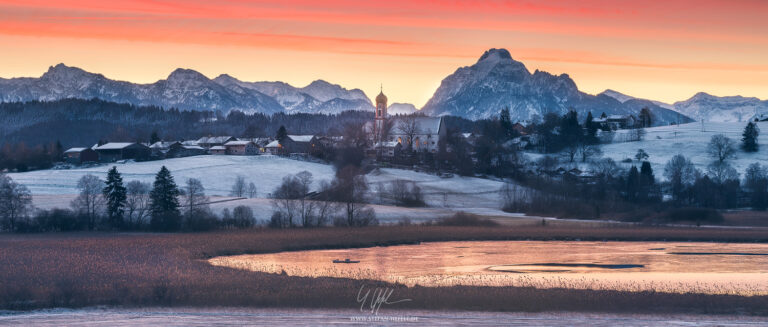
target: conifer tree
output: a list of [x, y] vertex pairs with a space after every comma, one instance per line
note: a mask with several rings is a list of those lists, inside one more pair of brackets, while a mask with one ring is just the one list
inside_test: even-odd
[[116, 166], [113, 166], [108, 172], [106, 182], [102, 192], [106, 203], [107, 214], [110, 225], [114, 228], [118, 228], [122, 225], [127, 196], [126, 191], [121, 175], [117, 170]]
[[156, 176], [150, 196], [151, 204], [151, 226], [154, 230], [173, 231], [180, 229], [181, 225], [181, 217], [179, 209], [179, 201], [178, 197], [180, 192], [169, 170], [163, 165]]
[[276, 134], [275, 139], [279, 141], [280, 142], [282, 142], [287, 136], [288, 135], [285, 126], [281, 125]]
[[743, 132], [742, 137], [742, 147], [744, 151], [749, 152], [758, 152], [758, 146], [757, 139], [759, 135], [759, 129], [754, 123], [750, 121], [746, 126]]

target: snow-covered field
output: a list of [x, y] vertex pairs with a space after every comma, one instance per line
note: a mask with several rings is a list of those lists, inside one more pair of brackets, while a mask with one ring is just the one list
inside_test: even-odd
[[333, 168], [328, 165], [287, 159], [270, 155], [258, 156], [219, 156], [208, 155], [144, 162], [134, 162], [111, 164], [88, 168], [55, 170], [57, 169], [8, 174], [16, 181], [27, 186], [33, 194], [77, 194], [76, 185], [79, 178], [87, 174], [93, 174], [103, 179], [107, 178], [105, 173], [114, 165], [122, 175], [124, 182], [135, 180], [151, 183], [162, 165], [169, 169], [180, 186], [189, 178], [198, 178], [206, 189], [206, 194], [224, 196], [228, 195], [237, 176], [244, 176], [247, 182], [253, 182], [257, 187], [259, 196], [264, 196], [278, 186], [285, 175], [297, 173], [304, 170], [311, 172], [316, 180], [332, 179], [334, 175]]
[[[603, 155], [611, 158], [618, 162], [628, 158], [633, 159], [638, 149], [642, 149], [649, 154], [649, 160], [657, 178], [664, 179], [663, 172], [665, 164], [673, 155], [682, 154], [691, 160], [697, 168], [705, 172], [708, 164], [713, 160], [708, 154], [706, 150], [711, 137], [716, 134], [722, 134], [733, 140], [737, 148], [736, 158], [729, 161], [742, 176], [748, 165], [755, 162], [759, 162], [763, 164], [768, 164], [768, 123], [762, 122], [758, 123], [758, 127], [764, 132], [760, 134], [758, 142], [761, 146], [759, 151], [755, 153], [747, 153], [740, 150], [741, 135], [746, 124], [742, 122], [728, 123], [698, 122], [677, 126], [667, 126], [648, 128], [644, 140], [637, 142], [630, 142], [607, 144], [602, 147]], [[632, 164], [638, 165], [636, 159]]]
[[[316, 189], [320, 180], [332, 180], [335, 171], [329, 165], [288, 159], [276, 156], [264, 155], [260, 156], [201, 156], [146, 162], [133, 162], [114, 164], [123, 176], [124, 182], [135, 180], [151, 183], [161, 166], [166, 166], [172, 173], [177, 183], [182, 186], [188, 178], [199, 178], [206, 189], [206, 194], [211, 196], [211, 208], [217, 212], [240, 205], [252, 207], [257, 220], [268, 220], [272, 211], [271, 203], [267, 196], [280, 184], [284, 176], [306, 170], [312, 173], [315, 181], [313, 185]], [[373, 205], [380, 221], [398, 221], [406, 217], [415, 222], [430, 220], [451, 215], [458, 210], [496, 217], [520, 217], [502, 212], [499, 193], [502, 182], [487, 179], [455, 176], [450, 178], [442, 178], [435, 175], [407, 170], [385, 168], [373, 171], [366, 176], [370, 186], [370, 197], [372, 202], [379, 203], [378, 185], [401, 179], [416, 182], [422, 189], [429, 208], [406, 208], [389, 205]], [[68, 207], [78, 192], [76, 186], [78, 179], [87, 174], [93, 174], [103, 179], [111, 165], [77, 169], [47, 170], [9, 174], [14, 180], [27, 186], [33, 194], [35, 208], [46, 209]], [[253, 199], [239, 199], [228, 196], [232, 185], [238, 175], [244, 176], [248, 182], [254, 182], [258, 189], [258, 197]]]

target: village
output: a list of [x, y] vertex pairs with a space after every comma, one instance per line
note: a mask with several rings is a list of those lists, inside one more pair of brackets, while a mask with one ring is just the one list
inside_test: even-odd
[[[477, 146], [483, 135], [477, 132], [462, 132], [448, 129], [444, 117], [429, 117], [417, 114], [390, 116], [387, 111], [388, 98], [381, 92], [376, 98], [375, 118], [360, 127], [362, 134], [344, 135], [298, 135], [288, 134], [283, 127], [273, 137], [237, 137], [229, 135], [209, 136], [185, 140], [161, 140], [154, 142], [99, 142], [91, 146], [73, 147], [64, 151], [62, 161], [70, 165], [87, 165], [131, 161], [145, 161], [208, 155], [244, 156], [275, 155], [296, 158], [310, 158], [328, 159], [328, 153], [347, 146], [351, 142], [363, 148], [365, 157], [374, 163], [402, 164], [406, 166], [424, 165], [426, 161], [432, 161], [438, 153], [450, 153], [463, 150], [473, 166], [477, 164]], [[501, 133], [514, 137], [502, 137], [501, 147], [504, 153], [529, 150], [541, 151], [544, 144], [538, 127], [530, 122], [509, 123], [505, 126], [495, 126], [509, 130]], [[598, 118], [594, 118], [591, 123], [602, 135], [602, 143], [610, 143], [617, 133], [612, 132], [637, 128], [641, 122], [633, 115], [608, 115], [604, 113]], [[548, 174], [567, 172], [563, 167], [555, 167]], [[456, 170], [456, 164], [452, 164], [448, 170]], [[362, 139], [362, 143], [358, 140], [349, 140], [349, 138]]]

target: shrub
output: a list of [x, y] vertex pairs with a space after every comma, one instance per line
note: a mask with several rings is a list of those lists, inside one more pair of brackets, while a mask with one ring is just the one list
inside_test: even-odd
[[717, 210], [706, 208], [676, 208], [663, 212], [657, 216], [656, 215], [657, 220], [662, 220], [672, 222], [697, 222], [720, 223], [724, 220], [722, 215]]
[[219, 220], [213, 213], [208, 210], [192, 210], [185, 215], [185, 225], [186, 229], [193, 231], [209, 231], [217, 228], [219, 224]]
[[252, 227], [254, 224], [254, 217], [253, 212], [251, 208], [243, 205], [241, 205], [234, 208], [232, 213], [233, 221], [233, 226], [240, 228]]
[[491, 227], [498, 226], [500, 225], [496, 222], [488, 219], [482, 218], [476, 215], [463, 212], [458, 212], [451, 217], [440, 220], [435, 225], [442, 226], [478, 226]]

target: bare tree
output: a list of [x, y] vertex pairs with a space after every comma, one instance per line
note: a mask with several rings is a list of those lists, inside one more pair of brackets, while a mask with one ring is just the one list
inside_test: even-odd
[[724, 162], [714, 161], [707, 168], [707, 175], [715, 182], [719, 184], [725, 183], [730, 180], [739, 180], [739, 174], [728, 162]]
[[610, 158], [603, 158], [592, 163], [592, 171], [597, 175], [604, 177], [612, 177], [618, 175], [621, 170], [614, 160]]
[[683, 191], [687, 185], [693, 184], [696, 178], [699, 173], [691, 162], [684, 155], [679, 154], [674, 156], [666, 163], [664, 173], [665, 176], [669, 181], [672, 187], [672, 194], [675, 200], [679, 202], [681, 199]]
[[279, 218], [281, 222], [280, 226], [295, 227], [297, 224], [296, 220], [301, 216], [301, 212], [298, 199], [305, 197], [306, 193], [303, 188], [302, 182], [294, 175], [288, 175], [283, 178], [282, 182], [272, 193], [272, 202], [275, 212], [272, 219]]
[[378, 223], [375, 216], [375, 212], [366, 203], [365, 195], [368, 187], [364, 176], [357, 167], [349, 166], [336, 173], [338, 174], [331, 184], [333, 189], [334, 200], [341, 202], [344, 206], [346, 215], [345, 219], [336, 221], [335, 225], [351, 226], [355, 227], [373, 225]]
[[207, 210], [207, 203], [209, 202], [209, 198], [205, 194], [205, 189], [200, 180], [193, 178], [188, 178], [184, 189], [185, 197], [185, 205], [187, 209], [187, 213], [191, 213], [197, 210]]
[[231, 196], [240, 197], [244, 197], [244, 196], [246, 192], [246, 182], [244, 177], [242, 176], [237, 176], [230, 193]]
[[149, 195], [151, 187], [148, 183], [145, 183], [135, 180], [126, 184], [126, 216], [128, 220], [128, 224], [135, 227], [143, 225], [148, 215], [148, 211], [150, 199]]
[[79, 213], [86, 218], [88, 229], [92, 230], [95, 228], [96, 222], [104, 208], [105, 201], [102, 195], [102, 191], [104, 187], [104, 182], [94, 175], [88, 174], [80, 178], [77, 185], [79, 192], [78, 197], [73, 200], [71, 204], [73, 210]]
[[413, 143], [416, 136], [420, 132], [418, 124], [415, 116], [411, 115], [401, 118], [398, 124], [398, 130], [401, 134], [405, 136], [405, 140], [403, 140], [406, 144], [408, 149], [413, 150]]
[[316, 209], [315, 226], [323, 226], [333, 219], [339, 209], [339, 206], [337, 202], [332, 201], [332, 195], [333, 189], [331, 183], [325, 180], [321, 181], [320, 180], [319, 191], [316, 204]]
[[419, 186], [411, 181], [398, 179], [391, 182], [389, 189], [385, 189], [385, 196], [391, 198], [395, 204], [408, 207], [424, 206], [425, 204], [423, 195]]
[[254, 222], [254, 217], [253, 210], [247, 206], [241, 205], [234, 208], [232, 212], [232, 219], [234, 223], [235, 227], [241, 228], [245, 228], [253, 226]]
[[727, 137], [722, 134], [717, 134], [712, 136], [709, 143], [707, 147], [707, 151], [711, 157], [719, 163], [723, 163], [728, 159], [734, 157], [736, 152], [735, 143], [731, 139]]
[[256, 198], [258, 194], [257, 189], [257, 188], [253, 182], [250, 182], [247, 187], [246, 192], [249, 198]]
[[7, 176], [0, 174], [0, 219], [5, 228], [11, 231], [15, 230], [19, 221], [26, 217], [32, 206], [32, 197], [30, 191], [23, 185], [17, 183]]
[[579, 153], [581, 157], [581, 162], [586, 162], [589, 158], [594, 157], [598, 157], [602, 155], [602, 151], [599, 145], [595, 144], [590, 144], [586, 142], [579, 143]]

